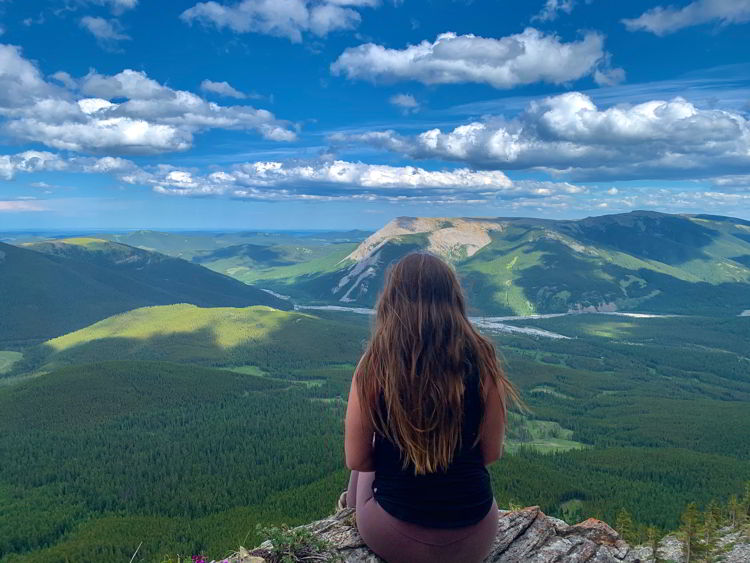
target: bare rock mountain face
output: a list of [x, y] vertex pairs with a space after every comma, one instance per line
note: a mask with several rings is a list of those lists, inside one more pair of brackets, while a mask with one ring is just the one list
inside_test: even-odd
[[491, 242], [489, 233], [493, 231], [503, 231], [506, 225], [502, 222], [490, 220], [454, 218], [422, 218], [400, 217], [393, 220], [361, 243], [347, 258], [357, 261], [363, 260], [369, 257], [388, 241], [400, 236], [419, 234], [427, 234], [427, 243], [426, 250], [444, 257], [449, 258], [463, 251], [467, 256], [471, 256]]
[[[500, 511], [499, 530], [490, 555], [485, 563], [506, 563], [519, 562], [540, 563], [553, 562], [634, 563], [647, 560], [639, 557], [640, 550], [633, 549], [608, 525], [598, 520], [590, 519], [572, 526], [558, 519], [547, 516], [536, 506], [512, 511]], [[379, 563], [383, 561], [366, 547], [356, 528], [353, 509], [345, 509], [328, 518], [304, 526], [316, 536], [329, 542], [340, 557], [347, 563]], [[241, 548], [239, 552], [229, 559], [230, 563], [261, 563], [271, 545], [267, 542], [251, 552]]]
[[[342, 303], [358, 302], [369, 293], [371, 298], [376, 292], [382, 282], [383, 272], [388, 263], [413, 250], [426, 250], [451, 261], [472, 256], [492, 242], [490, 234], [495, 231], [502, 232], [505, 227], [504, 223], [491, 220], [452, 218], [422, 218], [400, 217], [393, 220], [365, 240], [341, 262], [351, 264], [345, 274], [332, 289], [332, 294]], [[396, 244], [397, 248], [391, 248], [394, 242], [406, 242], [403, 246]]]

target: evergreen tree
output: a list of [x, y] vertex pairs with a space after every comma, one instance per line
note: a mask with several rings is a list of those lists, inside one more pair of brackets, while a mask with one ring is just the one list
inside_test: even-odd
[[714, 548], [717, 538], [717, 531], [720, 525], [720, 523], [716, 515], [718, 507], [713, 501], [706, 510], [704, 516], [703, 532], [704, 544], [705, 549], [710, 550]]
[[699, 542], [699, 512], [695, 503], [689, 503], [681, 518], [682, 524], [680, 531], [683, 535], [684, 545], [685, 563], [689, 563], [696, 560], [701, 550]]
[[712, 500], [709, 505], [709, 509], [712, 514], [714, 519], [717, 524], [717, 527], [722, 527], [725, 523], [725, 517], [724, 512], [721, 505], [714, 500]]
[[729, 500], [727, 509], [728, 511], [729, 524], [733, 527], [737, 526], [740, 521], [741, 504], [738, 500], [737, 495], [732, 495]]
[[632, 543], [634, 538], [634, 527], [632, 518], [629, 512], [624, 508], [622, 508], [617, 515], [615, 527], [622, 538], [629, 543]]

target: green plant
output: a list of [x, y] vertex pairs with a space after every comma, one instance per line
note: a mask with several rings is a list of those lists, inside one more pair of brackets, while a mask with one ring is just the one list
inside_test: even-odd
[[343, 558], [334, 551], [330, 543], [316, 536], [306, 528], [290, 528], [285, 525], [278, 527], [264, 527], [259, 524], [256, 528], [259, 535], [268, 538], [271, 545], [265, 558], [272, 563], [328, 562], [333, 563], [343, 563]]

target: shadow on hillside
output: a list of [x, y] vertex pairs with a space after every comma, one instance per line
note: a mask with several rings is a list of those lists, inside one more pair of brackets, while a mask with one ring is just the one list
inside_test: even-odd
[[711, 259], [701, 249], [711, 244], [721, 233], [715, 230], [678, 216], [652, 216], [645, 214], [592, 218], [560, 225], [560, 231], [568, 234], [584, 244], [593, 243], [604, 248], [613, 248], [640, 258], [654, 260], [671, 265], [677, 265], [696, 259]]
[[256, 262], [262, 263], [264, 267], [268, 267], [290, 265], [296, 262], [283, 258], [283, 253], [267, 246], [252, 244], [243, 244], [222, 248], [212, 251], [199, 254], [193, 258], [193, 262], [201, 264], [226, 259], [247, 259]]
[[[540, 240], [520, 251], [525, 254], [539, 252], [538, 264], [517, 271], [513, 283], [519, 287], [538, 313], [564, 313], [577, 306], [600, 306], [614, 303], [619, 310], [647, 310], [655, 312], [703, 315], [737, 315], [743, 310], [750, 308], [750, 298], [747, 284], [738, 282], [709, 283], [684, 281], [670, 275], [643, 268], [634, 270], [588, 258], [580, 257], [572, 250], [556, 240]], [[470, 297], [470, 306], [483, 309], [485, 314], [517, 314], [509, 304], [497, 300], [506, 291], [506, 287], [499, 285], [494, 274], [471, 271], [461, 278]], [[750, 255], [733, 259], [738, 262], [750, 264]], [[492, 254], [506, 254], [495, 250]]]
[[336, 364], [356, 363], [367, 335], [365, 328], [354, 324], [327, 321], [316, 317], [295, 315], [276, 326], [271, 327], [261, 336], [250, 337], [235, 346], [222, 346], [219, 332], [213, 327], [202, 327], [194, 331], [166, 333], [140, 338], [116, 337], [96, 338], [59, 351], [46, 343], [31, 349], [8, 376], [17, 375], [41, 369], [48, 370], [65, 366], [107, 360], [137, 360], [160, 361], [215, 367], [253, 365], [274, 376], [286, 376], [290, 371]]

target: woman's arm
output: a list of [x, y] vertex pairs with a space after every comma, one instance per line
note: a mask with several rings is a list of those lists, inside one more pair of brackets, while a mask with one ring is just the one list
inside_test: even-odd
[[484, 464], [489, 465], [501, 457], [503, 453], [503, 449], [505, 426], [504, 415], [497, 385], [491, 377], [486, 375], [484, 389], [484, 418], [480, 430], [480, 445], [483, 456]]
[[355, 370], [349, 394], [345, 424], [345, 450], [346, 464], [349, 469], [361, 471], [374, 471], [374, 431], [371, 421], [363, 415], [357, 390], [357, 376], [358, 370]]

